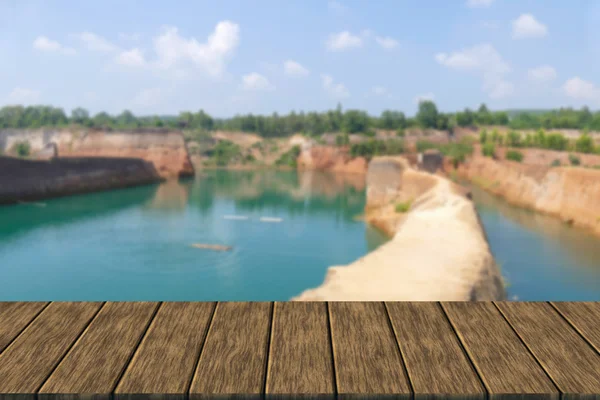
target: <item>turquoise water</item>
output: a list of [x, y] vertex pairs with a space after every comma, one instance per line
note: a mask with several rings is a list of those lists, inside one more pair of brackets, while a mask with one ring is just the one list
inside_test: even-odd
[[[350, 263], [386, 241], [381, 234], [353, 218], [364, 209], [364, 181], [359, 178], [292, 172], [238, 172], [212, 171], [204, 178], [44, 201], [45, 205], [24, 204], [0, 208], [0, 300], [285, 300], [322, 283], [328, 266]], [[218, 252], [190, 247], [194, 242], [234, 246], [231, 252]], [[280, 217], [282, 222], [259, 222], [261, 217]], [[227, 215], [246, 216], [247, 220], [224, 219]]]
[[[354, 218], [364, 210], [364, 181], [358, 177], [310, 173], [283, 172], [209, 171], [206, 176], [186, 181], [49, 200], [34, 204], [0, 207], [0, 300], [285, 300], [322, 283], [328, 266], [349, 264], [386, 241], [381, 234]], [[552, 218], [510, 206], [501, 200], [474, 188], [474, 198], [494, 254], [508, 283], [508, 298], [522, 300], [600, 300], [600, 239]], [[218, 252], [193, 248], [193, 242], [234, 246], [231, 252]], [[260, 217], [282, 218], [280, 223], [261, 222]], [[245, 220], [224, 219], [230, 215], [249, 217]]]
[[600, 239], [581, 229], [570, 226], [557, 219], [527, 210], [511, 206], [502, 200], [478, 188], [472, 188], [475, 202], [487, 235], [492, 252], [507, 282], [508, 299], [528, 301], [600, 301]]

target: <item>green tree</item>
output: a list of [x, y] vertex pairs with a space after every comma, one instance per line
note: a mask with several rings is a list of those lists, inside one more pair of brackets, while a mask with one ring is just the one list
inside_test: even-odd
[[594, 143], [592, 138], [589, 134], [585, 133], [584, 132], [575, 142], [575, 147], [577, 152], [586, 153], [593, 153], [594, 151]]
[[438, 111], [436, 106], [434, 102], [429, 100], [420, 101], [416, 118], [420, 125], [425, 128], [437, 128]]

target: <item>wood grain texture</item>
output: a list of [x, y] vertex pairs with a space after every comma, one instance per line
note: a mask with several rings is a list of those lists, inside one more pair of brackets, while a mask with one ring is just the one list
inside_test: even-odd
[[37, 315], [48, 303], [38, 302], [0, 302], [0, 355], [6, 348]]
[[600, 302], [554, 302], [551, 303], [576, 330], [600, 353]]
[[400, 397], [410, 397], [411, 390], [395, 337], [392, 331], [384, 304], [379, 302], [329, 302], [333, 350], [338, 394], [343, 397], [350, 395], [359, 395], [360, 397], [396, 394]]
[[0, 393], [32, 393], [38, 390], [54, 368], [96, 314], [102, 304], [98, 303], [64, 302], [50, 304], [35, 320], [0, 356]]
[[559, 399], [559, 391], [552, 382], [500, 313], [492, 303], [476, 302], [469, 303], [461, 302], [443, 302], [442, 306], [446, 313], [471, 360], [474, 364], [491, 397], [497, 398], [512, 397], [507, 395], [518, 393], [538, 398]]
[[272, 336], [271, 335], [266, 387], [266, 394], [297, 394], [322, 398], [329, 395], [333, 398], [335, 394], [333, 363], [329, 330], [327, 304], [322, 302], [277, 302], [274, 306]]
[[600, 394], [600, 356], [548, 303], [518, 302], [499, 302], [495, 303], [515, 330], [562, 392], [568, 397], [577, 397], [581, 395], [595, 395]]
[[470, 361], [466, 356], [456, 335], [439, 304], [427, 302], [420, 303], [396, 302], [387, 302], [386, 306], [399, 344], [416, 398], [431, 397], [435, 394], [455, 395], [460, 394], [470, 398], [486, 399], [486, 391]]
[[115, 303], [107, 303], [99, 313], [82, 336], [52, 374], [41, 389], [39, 393], [83, 393], [110, 394], [115, 387], [119, 378], [135, 350], [158, 304], [146, 302], [136, 302], [126, 303], [119, 302]]
[[156, 314], [148, 330], [116, 388], [115, 393], [120, 395], [133, 394], [185, 394], [194, 370], [198, 356], [205, 339], [207, 329], [215, 307], [215, 303], [170, 302], [162, 304]]
[[272, 304], [265, 302], [220, 302], [217, 306], [210, 330], [207, 337], [190, 390], [190, 394], [199, 393], [215, 395], [226, 395], [240, 393], [251, 395], [260, 395], [264, 390], [268, 344], [271, 327], [272, 309]]

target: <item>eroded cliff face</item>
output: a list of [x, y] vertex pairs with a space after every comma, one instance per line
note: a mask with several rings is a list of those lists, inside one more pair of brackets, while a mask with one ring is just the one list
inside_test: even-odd
[[[366, 217], [368, 221], [381, 227], [394, 237], [373, 252], [347, 266], [335, 266], [330, 268], [322, 285], [304, 292], [292, 300], [311, 301], [441, 301], [496, 300], [504, 299], [506, 295], [500, 272], [491, 254], [485, 235], [474, 206], [465, 190], [442, 177], [412, 169], [407, 161], [398, 157], [377, 157], [370, 162], [367, 178], [367, 200]], [[395, 212], [398, 203], [411, 204], [407, 212]]]
[[88, 192], [119, 188], [159, 182], [161, 178], [152, 163], [141, 159], [121, 158], [67, 158], [42, 161], [26, 160], [9, 157], [0, 157], [0, 204], [8, 204]]
[[574, 167], [549, 167], [537, 165], [525, 165], [510, 161], [497, 161], [487, 157], [475, 156], [458, 170], [459, 174], [513, 204], [556, 216], [566, 222], [592, 230], [595, 234], [600, 234], [600, 170]]
[[38, 153], [52, 144], [56, 145], [58, 157], [104, 157], [137, 158], [151, 162], [161, 177], [167, 178], [191, 176], [195, 173], [189, 158], [182, 133], [177, 131], [159, 130], [110, 131], [63, 129], [65, 130], [47, 129], [38, 130], [6, 130], [0, 131], [0, 148], [7, 154], [18, 142], [26, 141], [30, 144], [32, 153]]
[[367, 171], [367, 161], [362, 157], [352, 158], [349, 153], [349, 149], [331, 146], [315, 146], [308, 143], [303, 145], [302, 150], [297, 161], [298, 169], [303, 170], [311, 170], [326, 171], [344, 173], [365, 174]]

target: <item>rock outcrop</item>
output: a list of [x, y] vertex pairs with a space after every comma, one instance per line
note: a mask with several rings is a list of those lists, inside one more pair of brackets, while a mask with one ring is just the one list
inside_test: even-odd
[[171, 131], [164, 129], [149, 129], [126, 131], [110, 131], [75, 129], [40, 129], [36, 130], [0, 130], [0, 149], [8, 154], [17, 142], [26, 141], [30, 144], [32, 155], [40, 152], [49, 145], [57, 146], [57, 157], [107, 157], [138, 158], [151, 162], [162, 177], [167, 178], [191, 176], [195, 173], [187, 151], [182, 133], [178, 131]]
[[[347, 266], [335, 266], [330, 268], [323, 284], [317, 288], [308, 290], [292, 300], [309, 301], [441, 301], [500, 300], [506, 297], [500, 272], [491, 254], [484, 231], [474, 206], [465, 190], [442, 177], [413, 169], [406, 160], [398, 157], [377, 157], [369, 165], [367, 180], [367, 197], [366, 220], [384, 227], [394, 238], [373, 252]], [[396, 212], [399, 204], [409, 204], [407, 212]]]
[[510, 161], [499, 161], [486, 157], [475, 156], [458, 170], [459, 174], [482, 187], [490, 192], [500, 196], [510, 203], [537, 211], [556, 216], [568, 223], [589, 229], [600, 235], [600, 170], [594, 169], [571, 167], [552, 167], [536, 165], [527, 165]]
[[160, 182], [161, 178], [152, 163], [139, 159], [115, 158], [68, 158], [60, 159], [56, 158], [48, 161], [34, 160], [26, 160], [9, 157], [0, 157], [0, 204], [8, 204], [53, 197], [63, 196], [80, 193], [127, 187], [151, 183]]
[[298, 169], [303, 170], [311, 170], [326, 171], [342, 173], [366, 174], [367, 170], [367, 162], [365, 158], [361, 157], [351, 158], [348, 147], [320, 146], [316, 146], [309, 143], [303, 145], [302, 149], [297, 161]]

